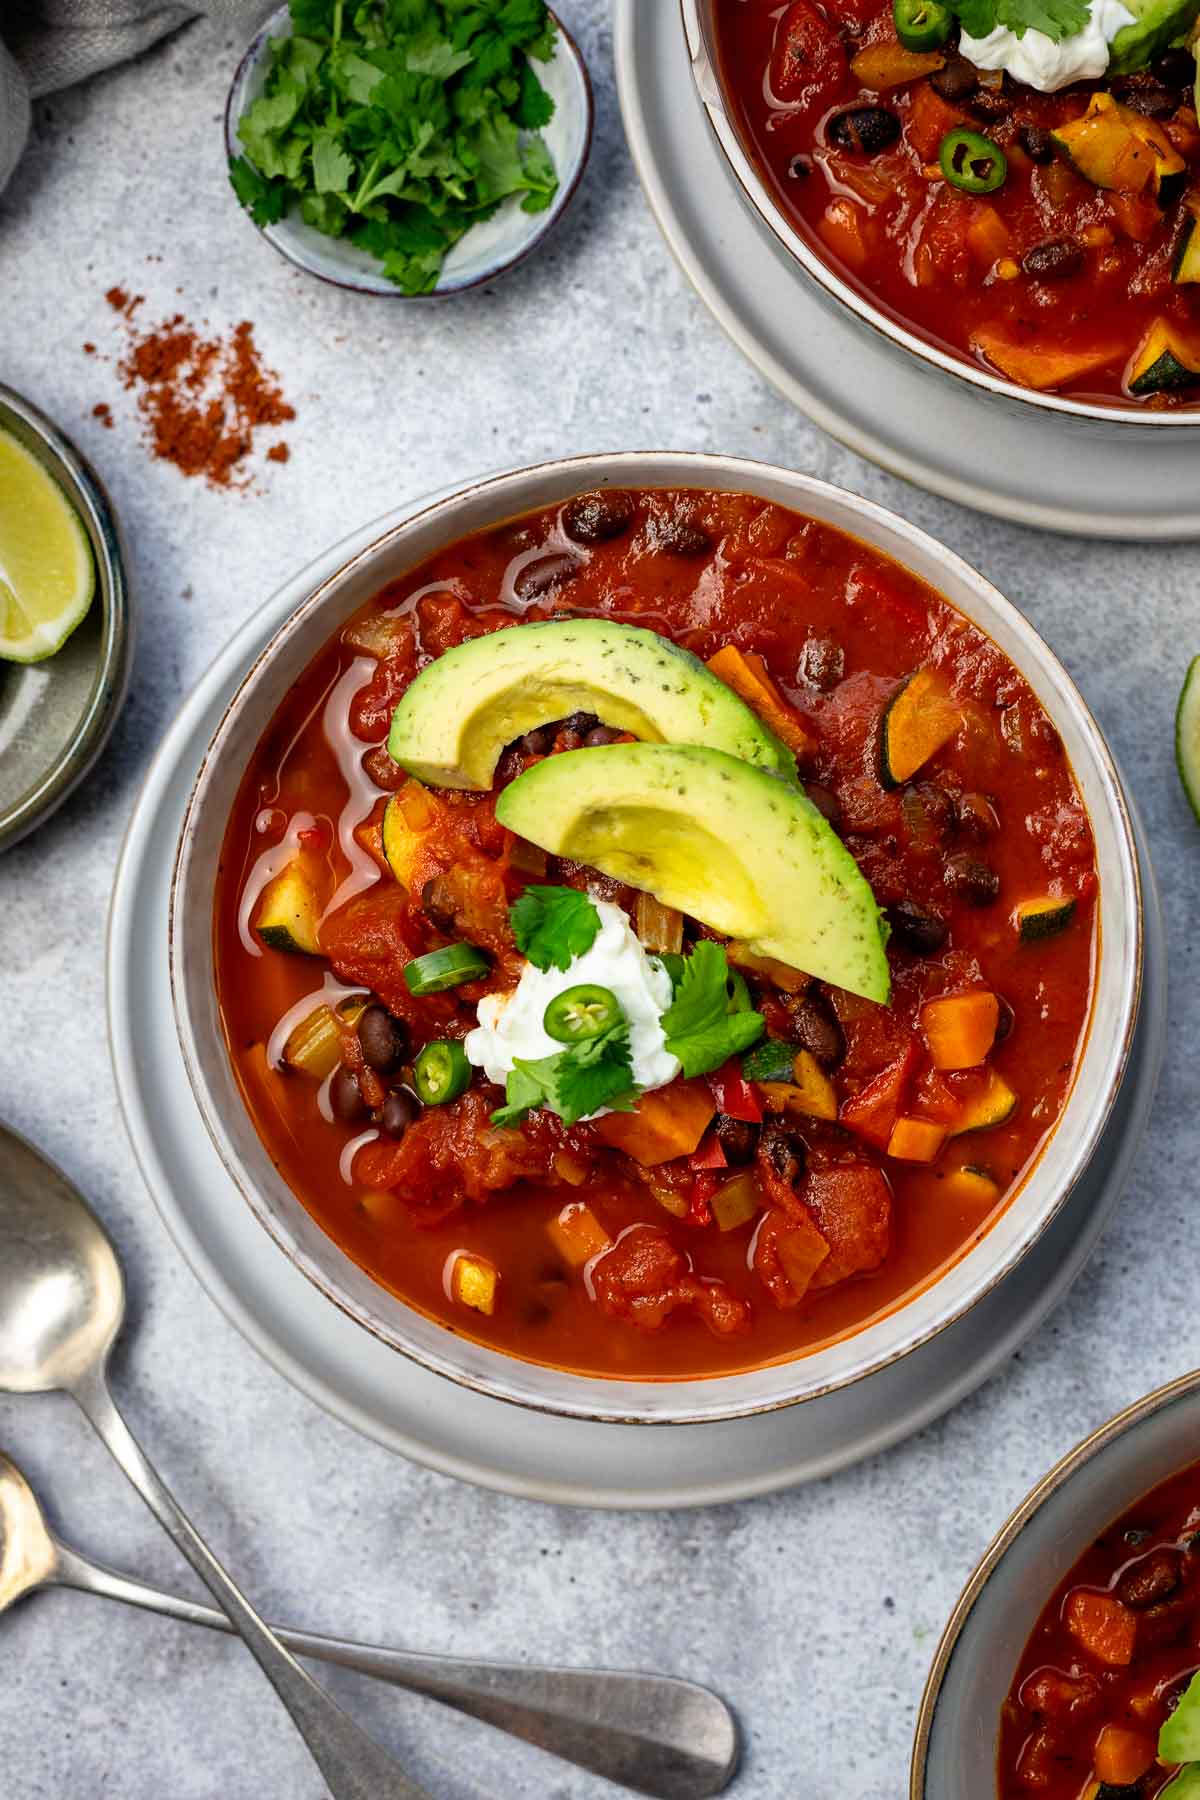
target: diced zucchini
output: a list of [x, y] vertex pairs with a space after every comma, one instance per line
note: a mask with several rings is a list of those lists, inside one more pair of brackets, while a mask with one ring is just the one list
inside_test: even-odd
[[1160, 318], [1154, 322], [1131, 359], [1125, 374], [1126, 385], [1131, 394], [1141, 396], [1167, 391], [1194, 383], [1200, 376], [1200, 351], [1184, 342], [1182, 335], [1168, 320]]
[[993, 1206], [1000, 1198], [1000, 1187], [988, 1170], [975, 1165], [966, 1165], [946, 1176], [942, 1191], [949, 1199], [981, 1209]]
[[715, 1221], [722, 1232], [734, 1230], [745, 1224], [761, 1210], [762, 1198], [753, 1175], [746, 1170], [725, 1183], [712, 1195], [710, 1203]]
[[322, 908], [316, 881], [305, 859], [298, 857], [267, 885], [263, 892], [256, 924], [259, 936], [268, 947], [285, 952], [319, 955], [318, 929]]
[[475, 1253], [459, 1252], [454, 1255], [449, 1284], [451, 1298], [461, 1304], [488, 1316], [492, 1315], [495, 1309], [499, 1276], [497, 1269], [487, 1258]]
[[412, 894], [419, 885], [415, 860], [438, 816], [436, 804], [425, 788], [413, 778], [388, 800], [383, 817], [383, 850], [389, 866], [397, 881]]
[[981, 989], [964, 994], [945, 996], [928, 1001], [921, 1009], [920, 1022], [934, 1067], [942, 1072], [976, 1067], [984, 1062], [993, 1046], [999, 1018], [999, 1001], [991, 990]]
[[1024, 942], [1035, 942], [1058, 935], [1070, 924], [1076, 909], [1076, 899], [1057, 896], [1042, 896], [1019, 903], [1014, 911], [1019, 937]]
[[1200, 282], [1200, 219], [1189, 213], [1186, 218], [1176, 249], [1172, 272], [1173, 281], [1180, 285]]
[[983, 1089], [966, 1104], [951, 1132], [952, 1137], [969, 1131], [992, 1128], [1004, 1123], [1014, 1114], [1019, 1098], [995, 1070], [989, 1070]]
[[767, 1038], [743, 1056], [741, 1066], [743, 1078], [748, 1081], [767, 1082], [787, 1082], [791, 1080], [795, 1053], [793, 1046], [779, 1039]]
[[919, 1163], [930, 1163], [935, 1160], [947, 1137], [946, 1128], [930, 1120], [903, 1116], [896, 1121], [887, 1146], [887, 1154], [895, 1159]]
[[1157, 195], [1164, 181], [1183, 172], [1187, 166], [1160, 125], [1116, 101], [1109, 93], [1095, 92], [1084, 115], [1051, 131], [1054, 145], [1080, 175], [1100, 188], [1143, 194], [1150, 187]]
[[885, 708], [880, 727], [880, 774], [884, 788], [894, 789], [910, 779], [932, 755], [953, 737], [963, 723], [961, 711], [952, 698], [946, 678], [937, 669], [927, 666], [918, 670], [902, 684]]
[[574, 1201], [567, 1204], [548, 1224], [547, 1229], [552, 1241], [565, 1261], [573, 1267], [579, 1267], [609, 1247], [612, 1239], [586, 1202]]

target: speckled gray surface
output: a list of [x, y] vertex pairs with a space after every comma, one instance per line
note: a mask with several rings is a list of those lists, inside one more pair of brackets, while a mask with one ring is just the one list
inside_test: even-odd
[[[934, 1640], [963, 1578], [995, 1526], [1049, 1462], [1107, 1414], [1194, 1361], [1197, 1112], [1193, 1054], [1200, 1017], [1193, 944], [1200, 843], [1172, 774], [1169, 719], [1187, 653], [1200, 649], [1200, 548], [1112, 548], [1013, 529], [928, 498], [873, 470], [806, 426], [744, 364], [690, 293], [659, 241], [622, 145], [604, 0], [564, 0], [598, 82], [598, 142], [580, 201], [548, 250], [506, 284], [433, 310], [358, 301], [303, 279], [259, 244], [229, 198], [220, 161], [220, 106], [239, 45], [200, 22], [140, 61], [41, 105], [31, 149], [0, 204], [3, 375], [74, 434], [109, 484], [129, 539], [141, 634], [130, 703], [99, 769], [50, 824], [0, 862], [0, 987], [6, 1031], [0, 1110], [54, 1153], [95, 1198], [127, 1258], [134, 1324], [115, 1372], [132, 1420], [202, 1528], [266, 1610], [307, 1625], [435, 1649], [655, 1666], [712, 1681], [736, 1704], [745, 1726], [744, 1800], [896, 1800], [904, 1784], [913, 1714]], [[619, 1517], [557, 1511], [494, 1497], [409, 1467], [327, 1418], [253, 1356], [174, 1254], [140, 1181], [118, 1117], [105, 1046], [102, 962], [105, 907], [119, 839], [146, 763], [178, 703], [226, 637], [288, 570], [398, 498], [489, 467], [573, 450], [642, 447], [716, 448], [792, 462], [896, 506], [967, 556], [1028, 611], [1080, 681], [1122, 759], [1147, 823], [1166, 902], [1172, 967], [1170, 1048], [1151, 1133], [1113, 1228], [1067, 1302], [1006, 1372], [944, 1421], [894, 1452], [804, 1491], [697, 1515]], [[0, 1622], [0, 1766], [5, 1800], [317, 1800], [322, 1786], [271, 1694], [239, 1647], [74, 1594], [40, 1595]], [[265, 470], [257, 496], [213, 493], [147, 458], [112, 367], [82, 354], [85, 339], [110, 355], [118, 340], [103, 290], [116, 281], [146, 294], [150, 316], [178, 306], [223, 327], [247, 315], [298, 408], [290, 463]], [[165, 1541], [65, 1400], [0, 1401], [0, 1440], [34, 1475], [62, 1528], [87, 1548], [162, 1581], [188, 1584]], [[406, 1758], [437, 1800], [595, 1800], [614, 1791], [424, 1703], [339, 1676], [330, 1685]], [[90, 416], [97, 401], [113, 405], [112, 431]]]

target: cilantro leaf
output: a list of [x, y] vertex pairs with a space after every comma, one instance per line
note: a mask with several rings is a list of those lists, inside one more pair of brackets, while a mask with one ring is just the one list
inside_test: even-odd
[[661, 1019], [667, 1050], [679, 1059], [685, 1076], [703, 1075], [758, 1041], [765, 1029], [765, 1021], [760, 1013], [748, 1010], [731, 1011], [730, 980], [725, 946], [701, 939], [686, 959], [675, 987], [674, 1000]]
[[549, 124], [555, 112], [555, 102], [542, 85], [530, 64], [526, 62], [522, 68], [520, 78], [520, 90], [515, 113], [517, 123], [526, 130], [535, 131]]
[[354, 174], [354, 161], [341, 147], [336, 137], [332, 133], [324, 132], [315, 139], [312, 146], [312, 160], [315, 186], [318, 194], [344, 194]]
[[568, 1128], [601, 1109], [631, 1110], [638, 1091], [633, 1078], [628, 1029], [623, 1021], [601, 1036], [540, 1059], [516, 1059], [506, 1085], [506, 1105], [491, 1114], [491, 1122], [500, 1127], [518, 1126], [534, 1106], [541, 1105], [556, 1113]]
[[998, 27], [1007, 27], [1020, 39], [1029, 30], [1037, 30], [1055, 42], [1074, 35], [1085, 27], [1089, 14], [1088, 0], [953, 0], [952, 10], [957, 13], [964, 31], [971, 37], [982, 38]]
[[277, 222], [282, 218], [286, 203], [286, 188], [282, 182], [264, 178], [244, 156], [229, 161], [230, 182], [240, 203], [250, 214], [256, 224], [263, 227]]
[[565, 971], [574, 957], [583, 955], [590, 949], [600, 929], [600, 917], [594, 904], [588, 896], [573, 888], [553, 886], [530, 886], [510, 908], [510, 919], [518, 949], [536, 967], [544, 971], [552, 967]]
[[546, 1084], [527, 1067], [518, 1065], [509, 1073], [506, 1086], [506, 1105], [490, 1114], [491, 1123], [500, 1128], [513, 1128], [521, 1124], [533, 1106], [544, 1103], [547, 1095]]

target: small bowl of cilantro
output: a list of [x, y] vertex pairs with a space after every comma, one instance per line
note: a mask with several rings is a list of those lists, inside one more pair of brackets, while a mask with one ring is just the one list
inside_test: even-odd
[[229, 94], [224, 122], [231, 183], [243, 207], [276, 250], [307, 272], [338, 285], [379, 296], [451, 296], [493, 279], [528, 256], [566, 209], [582, 173], [591, 143], [593, 107], [587, 68], [573, 40], [541, 0], [292, 0], [270, 16], [241, 61]]

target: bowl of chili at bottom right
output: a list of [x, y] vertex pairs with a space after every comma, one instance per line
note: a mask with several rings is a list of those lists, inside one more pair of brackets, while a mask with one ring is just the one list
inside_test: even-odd
[[1064, 1457], [1029, 1494], [992, 1542], [963, 1591], [936, 1652], [918, 1716], [908, 1800], [1162, 1800], [1195, 1800], [1200, 1791], [1200, 1370], [1157, 1390], [1111, 1419]]

